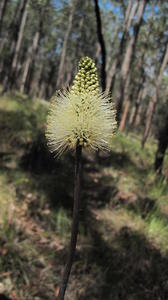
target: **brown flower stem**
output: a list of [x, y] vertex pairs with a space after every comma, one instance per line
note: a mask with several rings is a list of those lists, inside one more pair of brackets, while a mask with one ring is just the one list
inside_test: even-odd
[[72, 229], [71, 234], [71, 238], [67, 262], [64, 270], [62, 279], [58, 296], [58, 300], [63, 300], [67, 286], [70, 273], [75, 253], [76, 246], [77, 240], [78, 229], [79, 219], [79, 201], [80, 181], [80, 176], [81, 164], [82, 146], [78, 145], [76, 147], [75, 172], [74, 185], [74, 197], [73, 216]]

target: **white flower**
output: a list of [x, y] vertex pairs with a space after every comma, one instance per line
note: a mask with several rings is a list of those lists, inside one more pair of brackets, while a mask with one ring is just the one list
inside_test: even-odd
[[102, 93], [90, 91], [83, 92], [79, 94], [75, 94], [71, 91], [55, 96], [52, 100], [47, 122], [47, 126], [46, 135], [49, 147], [52, 152], [55, 152], [59, 155], [69, 149], [74, 149], [78, 143], [84, 147], [86, 147], [95, 150], [99, 149], [106, 150], [110, 150], [110, 140], [116, 128], [116, 122], [115, 118], [116, 112], [110, 98]]

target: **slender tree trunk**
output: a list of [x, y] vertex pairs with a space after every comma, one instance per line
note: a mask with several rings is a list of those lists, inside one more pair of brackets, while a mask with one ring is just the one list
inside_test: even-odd
[[[15, 79], [16, 70], [19, 57], [21, 45], [22, 42], [24, 29], [26, 21], [27, 15], [27, 11], [26, 7], [28, 0], [24, 0], [23, 2], [22, 0], [22, 5], [21, 14], [22, 12], [21, 19], [19, 29], [17, 37], [16, 44], [13, 56], [11, 65], [11, 69], [9, 69], [9, 75], [6, 80], [3, 92], [5, 92], [9, 89], [13, 87]], [[15, 44], [14, 42], [13, 44]], [[12, 46], [13, 48], [13, 45]], [[12, 50], [13, 52], [13, 49]]]
[[134, 124], [134, 128], [136, 128], [140, 125], [141, 121], [142, 106], [142, 104], [143, 96], [140, 103], [140, 104], [137, 111]]
[[139, 32], [142, 22], [143, 14], [145, 9], [146, 3], [147, 5], [148, 0], [140, 0], [139, 3], [137, 14], [137, 18], [136, 23], [134, 26], [134, 32], [130, 39], [122, 65], [121, 72], [120, 83], [119, 92], [117, 98], [117, 121], [120, 122], [121, 113], [122, 111], [122, 107], [124, 100], [124, 95], [127, 94], [126, 88], [128, 89], [128, 85], [126, 86], [126, 81], [132, 65], [134, 58], [135, 48], [138, 37]]
[[41, 99], [45, 99], [46, 94], [45, 90], [46, 92], [46, 86], [44, 81], [43, 81], [40, 86], [39, 97]]
[[0, 3], [0, 35], [1, 33], [3, 20], [7, 6], [7, 4], [9, 0], [1, 0]]
[[100, 45], [101, 51], [102, 62], [101, 67], [101, 81], [102, 91], [105, 91], [106, 87], [106, 50], [105, 43], [102, 30], [102, 24], [100, 12], [98, 1], [99, 0], [94, 0], [95, 8], [95, 12], [97, 24], [97, 30], [98, 40]]
[[[23, 12], [25, 3], [25, 0], [22, 0], [18, 2], [14, 13], [14, 16], [12, 16], [10, 23], [5, 33], [5, 35], [1, 43], [0, 44], [0, 52], [5, 51], [4, 49], [5, 47], [9, 49], [9, 56], [5, 59], [2, 62], [0, 68], [0, 73], [3, 73], [3, 77], [1, 78], [1, 82], [3, 79], [3, 86], [5, 87], [8, 81], [8, 79], [10, 72], [12, 61], [14, 55], [14, 51], [15, 49], [18, 36], [19, 29]], [[9, 42], [10, 40], [10, 44]]]
[[140, 69], [140, 76], [139, 85], [136, 94], [133, 92], [134, 88], [134, 84], [133, 83], [132, 88], [129, 89], [129, 82], [127, 79], [126, 83], [127, 81], [125, 88], [125, 93], [128, 93], [124, 95], [125, 102], [129, 102], [130, 103], [125, 103], [124, 113], [123, 113], [119, 129], [122, 130], [124, 129], [128, 113], [129, 110], [128, 109], [133, 101], [133, 99], [136, 99], [135, 105], [134, 105], [130, 115], [129, 126], [127, 127], [130, 127], [132, 122], [134, 122], [135, 115], [139, 105], [141, 97], [142, 89], [142, 88], [145, 81], [144, 59], [146, 50], [146, 48], [143, 48], [141, 57], [139, 61], [136, 66], [137, 69]]
[[129, 109], [131, 103], [128, 99], [125, 103], [124, 111], [123, 114], [121, 122], [119, 128], [120, 131], [124, 131], [123, 130], [125, 126], [126, 121]]
[[[42, 63], [40, 59], [44, 54], [44, 50], [42, 45], [40, 45], [40, 41], [44, 38], [44, 25], [45, 15], [46, 11], [50, 5], [51, 0], [46, 0], [42, 3], [41, 4], [40, 9], [38, 9], [39, 18], [37, 26], [38, 26], [35, 34], [33, 40], [32, 44], [30, 47], [30, 52], [28, 52], [27, 63], [26, 61], [25, 67], [24, 74], [26, 78], [24, 78], [25, 82], [22, 82], [22, 91], [23, 89], [23, 85], [26, 86], [26, 81], [27, 83], [28, 81], [27, 88], [27, 93], [32, 96], [37, 95], [39, 86], [38, 85], [39, 80], [41, 75], [41, 71], [43, 67], [43, 60]], [[39, 71], [36, 72], [35, 68], [36, 68], [35, 60], [37, 59], [40, 63], [40, 66]]]
[[[135, 128], [139, 123], [140, 122], [136, 121], [137, 117], [139, 114], [139, 110], [141, 103], [145, 97], [147, 92], [147, 88], [142, 88], [140, 89], [139, 89], [136, 101], [134, 106], [133, 109], [132, 113], [129, 120], [129, 128], [133, 127], [135, 124]], [[139, 117], [138, 118], [139, 120]]]
[[106, 91], [107, 93], [111, 92], [112, 93], [113, 91], [117, 70], [120, 66], [121, 65], [122, 57], [124, 51], [128, 33], [134, 16], [135, 15], [138, 4], [138, 2], [135, 2], [132, 7], [133, 0], [129, 0], [128, 6], [126, 12], [124, 21], [123, 26], [123, 33], [120, 42], [118, 51], [111, 67], [108, 76], [109, 78], [107, 82]]
[[[109, 77], [109, 73], [111, 68], [112, 61], [114, 60], [114, 58], [110, 56], [112, 55], [107, 55], [106, 66], [106, 89], [107, 91], [107, 86], [110, 79]], [[117, 44], [118, 36], [118, 35], [120, 31], [120, 27], [116, 26], [115, 30], [113, 34], [113, 37], [109, 45], [109, 48], [113, 48], [113, 46], [116, 42]], [[118, 23], [120, 18], [119, 14], [117, 17], [116, 23]]]
[[[127, 117], [129, 110], [132, 100], [131, 101], [132, 95], [130, 95], [128, 89], [126, 88], [125, 91], [126, 92], [128, 93], [125, 95], [124, 96], [126, 100], [125, 101], [124, 106], [124, 110], [120, 124], [119, 129], [121, 132], [124, 129], [127, 118]], [[128, 74], [128, 77], [126, 81], [126, 87], [128, 86], [130, 81], [130, 74]]]
[[152, 121], [155, 110], [158, 100], [158, 96], [160, 87], [163, 74], [163, 73], [168, 62], [168, 44], [167, 44], [164, 56], [163, 56], [160, 69], [159, 74], [156, 80], [156, 84], [155, 91], [152, 101], [150, 101], [148, 107], [147, 111], [146, 118], [145, 128], [142, 140], [142, 146], [143, 148], [145, 144], [148, 137], [151, 126]]
[[23, 93], [25, 86], [29, 71], [33, 61], [34, 61], [35, 56], [37, 53], [39, 45], [40, 40], [42, 35], [43, 29], [43, 20], [45, 11], [45, 7], [48, 5], [49, 1], [47, 1], [46, 4], [41, 10], [39, 23], [39, 27], [34, 36], [32, 44], [29, 49], [27, 59], [25, 64], [24, 73], [23, 71], [23, 76], [20, 89]]
[[140, 102], [142, 98], [143, 89], [140, 89], [138, 93], [137, 98], [134, 105], [133, 106], [130, 114], [129, 123], [128, 121], [129, 125], [129, 128], [131, 128], [135, 121], [136, 116], [137, 114], [138, 108], [140, 104]]
[[27, 80], [28, 73], [33, 60], [34, 54], [36, 52], [39, 42], [40, 37], [40, 33], [41, 32], [37, 31], [34, 36], [32, 45], [29, 47], [27, 59], [24, 67], [24, 70], [22, 79], [20, 89], [21, 92], [24, 92], [26, 80]]
[[17, 41], [14, 55], [12, 63], [12, 65], [11, 71], [14, 75], [18, 61], [19, 55], [20, 50], [23, 37], [23, 34], [26, 21], [27, 16], [27, 12], [26, 5], [28, 0], [26, 0], [25, 3], [25, 8], [23, 12], [22, 18], [19, 30], [18, 37]]
[[147, 94], [147, 87], [146, 87], [142, 90], [142, 94], [141, 92], [139, 96], [139, 101], [135, 111], [134, 119], [133, 120], [132, 126], [134, 126], [134, 128], [137, 128], [141, 122], [141, 118], [142, 106], [143, 101], [145, 98]]
[[40, 98], [45, 98], [43, 97], [44, 93], [44, 75], [44, 63], [45, 59], [44, 56], [43, 49], [42, 49], [39, 54], [40, 66], [38, 70], [37, 72], [36, 70], [35, 76], [33, 76], [34, 72], [32, 72], [32, 76], [31, 83], [29, 81], [29, 86], [28, 93], [32, 96], [36, 96]]
[[135, 123], [136, 117], [139, 110], [139, 108], [141, 101], [145, 98], [147, 90], [145, 87], [143, 90], [143, 86], [145, 82], [146, 78], [145, 70], [144, 66], [144, 62], [145, 56], [148, 46], [148, 42], [151, 32], [151, 27], [150, 27], [145, 37], [146, 41], [142, 50], [142, 54], [140, 60], [140, 61], [137, 66], [137, 69], [140, 69], [140, 76], [139, 85], [137, 91], [137, 93], [135, 97], [136, 101], [135, 100], [135, 105], [133, 105], [129, 120], [128, 124], [129, 124], [128, 129], [130, 129]]
[[128, 123], [129, 125], [129, 129], [131, 127], [133, 123], [133, 119], [135, 115], [136, 105], [132, 105], [134, 106], [131, 108], [131, 110]]
[[64, 69], [66, 54], [67, 50], [67, 46], [70, 35], [72, 28], [73, 20], [75, 11], [76, 1], [77, 0], [72, 0], [71, 3], [71, 10], [69, 15], [68, 24], [67, 30], [66, 30], [62, 47], [61, 54], [60, 63], [59, 65], [57, 78], [56, 87], [57, 89], [61, 87], [64, 77]]
[[71, 235], [71, 239], [70, 243], [68, 256], [67, 263], [64, 270], [60, 288], [58, 298], [58, 300], [63, 300], [67, 286], [70, 273], [75, 253], [76, 246], [77, 240], [78, 229], [79, 219], [79, 201], [80, 183], [81, 161], [82, 147], [79, 145], [77, 145], [76, 150], [76, 155], [75, 170], [74, 189], [74, 200], [73, 215], [73, 219]]
[[99, 43], [96, 44], [95, 58], [95, 62], [97, 65], [101, 51], [101, 48]]
[[55, 73], [56, 69], [56, 63], [54, 62], [52, 62], [50, 68], [49, 76], [48, 76], [46, 84], [46, 98], [49, 99], [51, 97], [52, 93], [52, 83], [53, 77]]
[[167, 119], [163, 128], [160, 130], [158, 142], [158, 146], [155, 158], [155, 162], [154, 167], [156, 172], [160, 174], [161, 174], [163, 165], [164, 158], [166, 151], [166, 150], [168, 146], [168, 116]]
[[[44, 85], [45, 87], [44, 77], [42, 73], [43, 65], [42, 63], [40, 66], [40, 68], [37, 72], [36, 69], [35, 70], [34, 66], [31, 66], [25, 90], [26, 90], [27, 94], [31, 96], [32, 97], [38, 94], [38, 88], [40, 91], [40, 95], [44, 95]], [[41, 97], [39, 98], [43, 98], [45, 97]], [[39, 83], [40, 80], [40, 85]]]

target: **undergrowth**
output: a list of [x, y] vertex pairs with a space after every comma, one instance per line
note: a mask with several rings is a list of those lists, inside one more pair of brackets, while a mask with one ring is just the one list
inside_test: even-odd
[[[117, 133], [112, 142], [112, 151], [108, 156], [100, 152], [98, 156], [84, 153], [81, 204], [80, 212], [81, 216], [80, 231], [76, 257], [67, 294], [67, 300], [87, 299], [108, 300], [140, 300], [167, 299], [168, 291], [166, 284], [168, 265], [167, 257], [168, 245], [168, 181], [166, 174], [168, 167], [168, 154], [165, 158], [163, 176], [155, 175], [153, 169], [154, 157], [156, 149], [156, 142], [151, 139], [142, 151], [139, 136]], [[37, 99], [31, 99], [19, 93], [13, 93], [0, 98], [0, 137], [1, 141], [0, 162], [0, 286], [4, 293], [21, 300], [44, 299], [54, 299], [58, 292], [58, 286], [62, 269], [67, 252], [72, 219], [73, 179], [73, 156], [65, 155], [61, 160], [56, 160], [47, 151], [44, 133], [48, 103]]]

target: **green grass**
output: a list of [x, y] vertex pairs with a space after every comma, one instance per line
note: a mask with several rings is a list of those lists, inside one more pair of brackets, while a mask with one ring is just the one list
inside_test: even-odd
[[[168, 242], [168, 180], [166, 176], [156, 176], [153, 171], [153, 164], [157, 144], [151, 138], [142, 151], [140, 136], [122, 134], [118, 133], [112, 140], [112, 150], [110, 154], [99, 153], [99, 159], [94, 155], [84, 155], [81, 201], [81, 218], [77, 251], [67, 294], [67, 300], [100, 300], [104, 299], [141, 300], [165, 299], [166, 291], [163, 283], [167, 276], [168, 264], [167, 260]], [[0, 98], [0, 137], [1, 141], [0, 160], [0, 242], [1, 248], [0, 263], [0, 281], [3, 285], [5, 294], [12, 296], [14, 290], [20, 299], [24, 300], [39, 299], [54, 299], [60, 279], [60, 275], [67, 255], [72, 219], [73, 191], [73, 173], [74, 163], [72, 155], [66, 155], [59, 160], [55, 160], [48, 152], [44, 135], [48, 103], [37, 99], [30, 99], [26, 96], [19, 93], [13, 93]], [[163, 173], [166, 174], [168, 167], [168, 155], [166, 155]]]
[[159, 214], [155, 214], [157, 215], [152, 215], [148, 222], [147, 227], [146, 225], [147, 230], [147, 234], [158, 244], [159, 248], [161, 248], [162, 251], [167, 251], [168, 249], [168, 224], [167, 219]]

